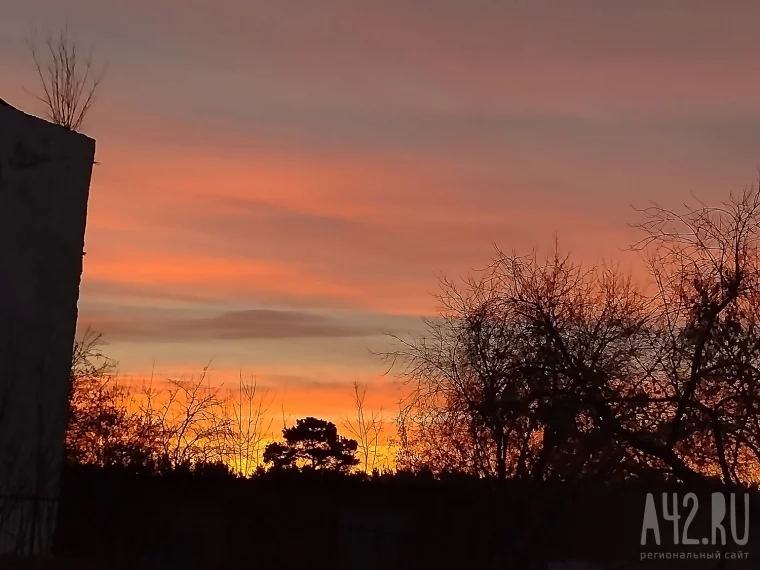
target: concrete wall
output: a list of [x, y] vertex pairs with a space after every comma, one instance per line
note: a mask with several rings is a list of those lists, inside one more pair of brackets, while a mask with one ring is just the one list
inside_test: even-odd
[[67, 412], [68, 382], [76, 324], [88, 196], [96, 143], [91, 139], [22, 112], [0, 100], [0, 553], [43, 554], [50, 551], [58, 490]]

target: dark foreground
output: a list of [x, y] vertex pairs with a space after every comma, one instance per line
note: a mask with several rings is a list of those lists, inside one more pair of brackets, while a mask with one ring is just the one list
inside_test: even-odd
[[[501, 486], [463, 479], [436, 482], [424, 477], [398, 476], [370, 480], [315, 477], [262, 477], [250, 480], [211, 476], [138, 477], [116, 472], [78, 470], [65, 474], [54, 562], [16, 565], [6, 561], [5, 568], [206, 570], [252, 568], [292, 569], [299, 568], [360, 569], [542, 569], [552, 562], [572, 560], [595, 562], [601, 568], [760, 568], [760, 519], [752, 509], [748, 545], [732, 544], [729, 519], [725, 519], [729, 545], [721, 554], [724, 564], [716, 558], [721, 546], [673, 546], [673, 523], [664, 519], [661, 510], [662, 492], [677, 492], [680, 503], [689, 490], [681, 486], [609, 486], [599, 482], [556, 486], [509, 483]], [[655, 493], [662, 544], [656, 547], [651, 530], [646, 547], [640, 544], [647, 492]], [[699, 491], [700, 506], [687, 532], [690, 538], [710, 537], [710, 489]], [[691, 511], [691, 503], [680, 509], [682, 528]], [[744, 513], [739, 511], [737, 530], [740, 539], [744, 532]]]

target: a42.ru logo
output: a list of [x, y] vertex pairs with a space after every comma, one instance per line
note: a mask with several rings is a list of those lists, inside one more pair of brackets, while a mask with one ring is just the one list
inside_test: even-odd
[[690, 527], [700, 509], [699, 498], [695, 493], [686, 493], [680, 501], [678, 493], [661, 493], [661, 501], [656, 500], [654, 494], [647, 493], [641, 536], [641, 546], [647, 545], [648, 538], [653, 537], [656, 545], [661, 545], [660, 521], [672, 524], [674, 545], [726, 545], [728, 540], [727, 525], [734, 544], [742, 546], [747, 544], [749, 539], [749, 494], [742, 494], [744, 500], [742, 534], [738, 535], [737, 493], [730, 493], [730, 501], [726, 501], [726, 495], [722, 493], [713, 493], [711, 498], [710, 513], [710, 536], [696, 537], [690, 536]]

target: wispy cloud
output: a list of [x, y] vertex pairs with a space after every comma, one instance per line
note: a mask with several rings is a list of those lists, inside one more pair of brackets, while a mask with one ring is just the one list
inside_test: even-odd
[[338, 318], [300, 311], [263, 309], [251, 309], [225, 312], [208, 316], [191, 316], [155, 311], [132, 312], [120, 315], [98, 314], [83, 312], [81, 321], [104, 333], [110, 341], [139, 341], [143, 342], [215, 340], [268, 340], [365, 337], [381, 335], [384, 331], [380, 329], [342, 322]]

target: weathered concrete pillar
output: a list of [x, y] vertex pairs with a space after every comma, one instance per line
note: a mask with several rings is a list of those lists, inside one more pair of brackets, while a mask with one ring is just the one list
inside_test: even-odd
[[67, 414], [67, 394], [77, 316], [88, 196], [95, 151], [95, 140], [19, 111], [0, 99], [0, 554], [45, 555], [51, 550], [60, 479]]

